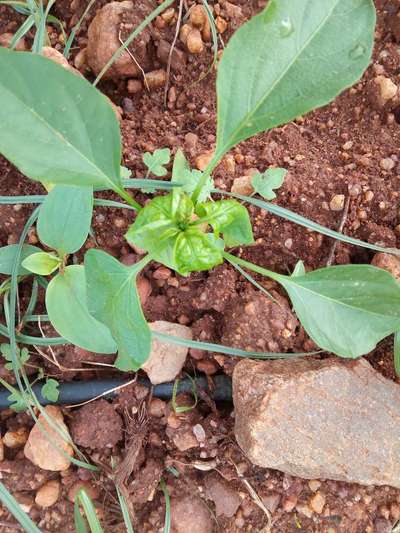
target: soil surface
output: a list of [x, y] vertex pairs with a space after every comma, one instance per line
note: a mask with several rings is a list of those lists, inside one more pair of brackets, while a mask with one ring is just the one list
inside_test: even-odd
[[[5, 447], [5, 458], [0, 464], [1, 479], [43, 531], [65, 533], [73, 531], [73, 496], [83, 483], [95, 501], [106, 533], [124, 531], [123, 521], [110, 471], [111, 457], [127, 467], [124, 480], [134, 513], [135, 532], [163, 531], [165, 500], [158, 484], [163, 477], [172, 500], [174, 531], [267, 532], [267, 515], [255, 502], [255, 492], [272, 515], [274, 532], [357, 533], [388, 533], [400, 516], [400, 489], [367, 487], [323, 480], [306, 481], [251, 465], [236, 444], [233, 432], [234, 415], [231, 404], [215, 405], [208, 397], [201, 397], [196, 407], [177, 416], [170, 403], [150, 397], [148, 391], [136, 384], [124, 389], [112, 403], [100, 400], [80, 408], [63, 409], [74, 442], [102, 471], [96, 475], [74, 465], [60, 474], [39, 469], [23, 457], [22, 447]], [[379, 13], [373, 62], [361, 81], [326, 107], [279, 128], [245, 142], [233, 150], [214, 173], [216, 186], [229, 191], [235, 178], [275, 165], [289, 169], [284, 185], [277, 191], [276, 203], [335, 230], [342, 224], [343, 210], [335, 210], [338, 202], [350, 203], [343, 230], [348, 235], [388, 246], [400, 246], [400, 125], [400, 105], [395, 99], [382, 107], [377, 99], [374, 80], [380, 75], [389, 78], [397, 85], [400, 81], [400, 56], [399, 1], [375, 0]], [[191, 55], [178, 39], [179, 58], [171, 73], [166, 107], [163, 87], [129, 93], [127, 80], [108, 80], [98, 86], [121, 109], [124, 163], [136, 178], [146, 175], [141, 154], [158, 148], [183, 149], [194, 167], [199, 164], [198, 157], [208, 153], [215, 143], [215, 71], [202, 80], [212, 61], [211, 43], [206, 41], [203, 53]], [[308, 351], [314, 347], [294, 318], [290, 318], [293, 333], [290, 339], [277, 338], [273, 327], [267, 331], [262, 320], [238, 318], [235, 313], [250, 300], [266, 313], [273, 312], [246, 280], [228, 265], [184, 278], [152, 263], [143, 272], [150, 288], [144, 307], [148, 321], [165, 320], [191, 326], [195, 339], [229, 343], [241, 348]], [[292, 271], [298, 260], [303, 260], [308, 270], [326, 266], [334, 245], [332, 240], [250, 207], [256, 241], [254, 246], [236, 250], [237, 254], [260, 265], [285, 273]], [[63, 381], [113, 375], [108, 367], [90, 366], [90, 362], [112, 363], [112, 359], [71, 347], [57, 347], [53, 354], [60, 364], [57, 368], [49, 352], [38, 353], [32, 348], [29, 372], [41, 366], [46, 374]], [[126, 244], [123, 236], [134, 217], [131, 212], [97, 207], [93, 221], [94, 237], [87, 240], [86, 249], [97, 245], [127, 264], [135, 263], [140, 256]], [[220, 36], [225, 43], [234, 30], [266, 4], [262, 1], [209, 2], [228, 27]], [[191, 349], [185, 368], [188, 373], [231, 374], [236, 359]], [[8, 206], [0, 206], [0, 246], [17, 242], [32, 205]], [[0, 157], [0, 195], [22, 195], [43, 193], [41, 186], [30, 181]], [[366, 358], [385, 376], [394, 379], [392, 339], [387, 340]], [[333, 252], [333, 264], [370, 263], [374, 254], [364, 249], [338, 244]], [[57, 2], [53, 11], [70, 29], [77, 21], [87, 3], [74, 0]], [[35, 494], [48, 479], [61, 481], [61, 493], [56, 504], [46, 509], [35, 503]], [[0, 413], [1, 434], [33, 427], [31, 417], [8, 410]], [[153, 23], [151, 38], [172, 43], [178, 8], [175, 4], [175, 19]], [[98, 0], [83, 23], [73, 47], [72, 65], [79, 51], [87, 47], [87, 25], [106, 0]], [[0, 6], [0, 34], [15, 32], [23, 19], [7, 6]], [[15, 532], [15, 522], [5, 508], [0, 508], [0, 532]], [[262, 278], [256, 279], [283, 301], [284, 295], [274, 283]], [[61, 38], [55, 26], [49, 29], [52, 47], [62, 50]], [[150, 71], [165, 67], [152, 48]], [[20, 306], [26, 306], [31, 286], [22, 284]], [[321, 510], [311, 504], [317, 492], [324, 498]], [[180, 405], [191, 405], [194, 399], [181, 396], [177, 400]], [[2, 367], [0, 375], [12, 382], [12, 374]], [[134, 194], [138, 202], [145, 202], [147, 196], [140, 192]], [[29, 235], [29, 243], [38, 243], [34, 229]], [[93, 73], [83, 69], [85, 76], [92, 81]], [[284, 304], [279, 313], [290, 315]], [[26, 40], [29, 47], [33, 33]]]

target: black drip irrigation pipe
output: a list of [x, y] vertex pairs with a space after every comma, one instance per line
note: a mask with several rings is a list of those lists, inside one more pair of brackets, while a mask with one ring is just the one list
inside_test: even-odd
[[[118, 394], [118, 390], [105, 395], [106, 392], [128, 383], [127, 379], [109, 379], [102, 380], [75, 381], [60, 383], [59, 390], [60, 394], [57, 402], [52, 402], [42, 396], [41, 391], [43, 383], [37, 383], [32, 388], [38, 400], [41, 405], [73, 405], [92, 400], [100, 396], [104, 398], [113, 398]], [[232, 401], [232, 387], [231, 378], [225, 375], [220, 375], [211, 378], [212, 387], [209, 387], [209, 380], [205, 377], [185, 378], [179, 381], [177, 389], [177, 393], [193, 393], [193, 389], [197, 390], [202, 390], [208, 394], [214, 401]], [[171, 399], [173, 394], [174, 382], [170, 382], [152, 386], [151, 382], [145, 378], [138, 378], [137, 382], [142, 385], [148, 388], [152, 388], [153, 396], [166, 400]], [[5, 387], [0, 387], [0, 410], [5, 409], [10, 407], [11, 403], [8, 399], [11, 393]]]

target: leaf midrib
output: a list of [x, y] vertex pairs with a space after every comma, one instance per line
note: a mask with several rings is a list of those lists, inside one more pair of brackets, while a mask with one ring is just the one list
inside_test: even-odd
[[[0, 85], [6, 93], [7, 93], [18, 102], [26, 109], [31, 113], [31, 115], [44, 125], [51, 132], [57, 137], [61, 138], [68, 147], [69, 147], [92, 167], [100, 173], [101, 177], [110, 185], [113, 191], [119, 185], [113, 182], [111, 178], [106, 175], [101, 168], [100, 168], [76, 147], [61, 133], [57, 130], [46, 120], [20, 98], [13, 93], [2, 84]], [[69, 183], [64, 183], [67, 185]]]
[[[270, 89], [260, 100], [258, 104], [253, 109], [253, 111], [247, 113], [238, 126], [228, 139], [228, 140], [222, 148], [216, 151], [216, 153], [225, 153], [229, 148], [240, 131], [254, 115], [276, 88], [283, 78], [291, 69], [293, 65], [298, 59], [305, 49], [320, 32], [327, 22], [331, 17], [333, 12], [341, 0], [337, 0], [334, 6], [320, 24], [310, 37], [298, 51], [292, 60], [273, 84]], [[259, 17], [265, 16], [265, 13], [260, 13]], [[220, 94], [218, 97], [218, 102], [217, 109], [219, 106]], [[257, 72], [254, 69], [253, 80]]]

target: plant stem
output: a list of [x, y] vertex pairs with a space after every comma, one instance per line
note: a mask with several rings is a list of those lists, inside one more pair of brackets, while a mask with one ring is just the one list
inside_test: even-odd
[[115, 191], [118, 194], [132, 207], [139, 211], [142, 209], [142, 206], [137, 202], [122, 188], [116, 188]]
[[287, 276], [282, 275], [269, 270], [242, 259], [235, 256], [226, 252], [223, 253], [224, 258], [229, 262], [233, 264], [239, 265], [243, 267], [270, 278], [280, 283], [284, 280]]

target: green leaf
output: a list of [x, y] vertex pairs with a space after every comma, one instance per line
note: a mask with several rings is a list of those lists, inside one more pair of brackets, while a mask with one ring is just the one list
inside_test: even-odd
[[7, 399], [10, 403], [10, 409], [11, 409], [18, 413], [21, 412], [25, 412], [28, 408], [28, 403], [26, 399], [24, 398], [23, 394], [16, 389], [14, 389], [14, 390], [7, 398]]
[[[14, 261], [18, 248], [18, 244], [14, 244], [6, 246], [0, 248], [0, 274], [11, 275]], [[43, 251], [39, 248], [31, 245], [24, 245], [22, 249], [21, 258], [21, 263], [27, 258], [33, 254], [39, 253]], [[18, 272], [18, 275], [28, 275], [32, 273], [27, 270], [20, 265]]]
[[225, 244], [230, 247], [247, 244], [254, 242], [251, 224], [248, 212], [245, 207], [235, 200], [219, 200], [219, 201], [200, 204], [196, 207], [196, 213], [201, 217], [200, 221], [204, 219], [210, 224], [217, 233], [222, 233], [224, 238]]
[[28, 533], [43, 533], [35, 524], [31, 519], [27, 513], [23, 510], [21, 506], [14, 498], [4, 485], [0, 481], [0, 500], [2, 503], [15, 518], [24, 530]]
[[304, 276], [306, 273], [305, 267], [303, 261], [301, 260], [299, 260], [296, 264], [292, 274], [293, 278], [294, 277]]
[[40, 252], [32, 254], [28, 257], [22, 262], [22, 266], [27, 270], [35, 274], [42, 275], [49, 275], [55, 271], [59, 268], [62, 262], [60, 258], [53, 254], [45, 252]]
[[196, 227], [190, 227], [177, 236], [174, 248], [174, 254], [175, 268], [180, 274], [185, 275], [191, 272], [196, 271], [208, 270], [223, 262], [223, 258], [222, 254], [224, 247], [223, 241], [212, 234], [208, 233], [204, 233]]
[[50, 321], [58, 333], [73, 344], [90, 351], [98, 353], [114, 353], [118, 350], [116, 344], [108, 328], [103, 324], [95, 319], [89, 312], [87, 304], [85, 268], [80, 265], [73, 265], [65, 268], [64, 272], [58, 274], [50, 281], [46, 293], [46, 306]]
[[149, 357], [151, 346], [151, 333], [142, 311], [136, 285], [136, 278], [142, 268], [149, 262], [150, 258], [146, 258], [131, 267], [127, 267], [108, 254], [100, 250], [89, 250], [85, 256], [85, 267], [87, 279], [88, 295], [88, 303], [90, 311], [97, 319], [108, 326], [118, 346], [118, 356], [114, 365], [121, 370], [128, 371], [137, 371]]
[[131, 225], [125, 237], [129, 243], [148, 251], [156, 261], [169, 265], [170, 261], [164, 250], [170, 247], [171, 239], [178, 234], [179, 229], [173, 220], [172, 213], [172, 203], [173, 195], [169, 194], [165, 196], [159, 196], [150, 201], [138, 214], [133, 225]]
[[[191, 170], [188, 162], [186, 159], [182, 150], [178, 149], [174, 159], [171, 183], [175, 182], [183, 184], [179, 189], [185, 192], [190, 196], [193, 194], [202, 175], [202, 172], [197, 170]], [[211, 177], [209, 176], [201, 190], [198, 198], [198, 202], [204, 202], [208, 200], [214, 187], [214, 183]]]
[[164, 167], [164, 165], [168, 164], [170, 160], [170, 151], [167, 147], [163, 149], [157, 149], [152, 153], [146, 152], [143, 156], [143, 161], [148, 169], [148, 173], [151, 173], [158, 177], [164, 176], [167, 174], [167, 170]]
[[92, 187], [82, 187], [71, 185], [56, 185], [46, 197], [40, 209], [37, 225], [38, 235], [42, 243], [57, 251], [60, 256], [73, 253], [80, 249], [86, 241], [90, 227], [93, 209], [93, 191]]
[[284, 181], [284, 179], [287, 173], [287, 170], [282, 168], [271, 168], [262, 173], [257, 173], [252, 176], [252, 185], [256, 193], [260, 194], [264, 198], [267, 200], [272, 200], [276, 198], [276, 195], [273, 189], [277, 189], [281, 187]]
[[[4, 365], [7, 370], [13, 370], [11, 350], [11, 345], [3, 342], [0, 346], [0, 352], [2, 355], [8, 362]], [[17, 367], [20, 368], [29, 360], [30, 356], [29, 352], [27, 348], [22, 348], [21, 350], [17, 347], [16, 351], [17, 359]]]
[[346, 358], [357, 358], [373, 350], [378, 342], [394, 332], [400, 330], [400, 286], [389, 272], [369, 265], [347, 265], [321, 269], [296, 277], [278, 276], [276, 278], [288, 292], [297, 315], [308, 334], [319, 347]]
[[316, 108], [327, 104], [341, 92], [359, 79], [369, 63], [372, 52], [376, 15], [372, 0], [312, 0], [304, 1], [282, 0], [270, 0], [266, 8], [258, 15], [242, 26], [233, 36], [225, 49], [218, 68], [217, 87], [218, 113], [217, 142], [215, 161], [236, 144], [258, 133], [288, 122]]
[[106, 186], [114, 190], [121, 189], [120, 167], [121, 149], [119, 125], [109, 101], [85, 79], [70, 72], [52, 61], [37, 54], [22, 52], [14, 52], [0, 47], [0, 102], [0, 122], [2, 126], [0, 133], [0, 152], [30, 178], [37, 181], [68, 185], [93, 186]]
[[400, 376], [400, 331], [396, 331], [394, 337], [394, 365], [395, 371], [397, 376]]
[[87, 493], [84, 489], [80, 489], [75, 497], [74, 502], [74, 512], [75, 526], [78, 533], [85, 533], [88, 531], [81, 515], [80, 506], [81, 504], [90, 529], [90, 533], [105, 533], [100, 523], [99, 519], [97, 515], [95, 506]]
[[60, 392], [59, 389], [59, 384], [57, 380], [51, 378], [46, 380], [46, 383], [42, 386], [41, 391], [41, 395], [45, 398], [51, 402], [57, 402], [59, 397]]

